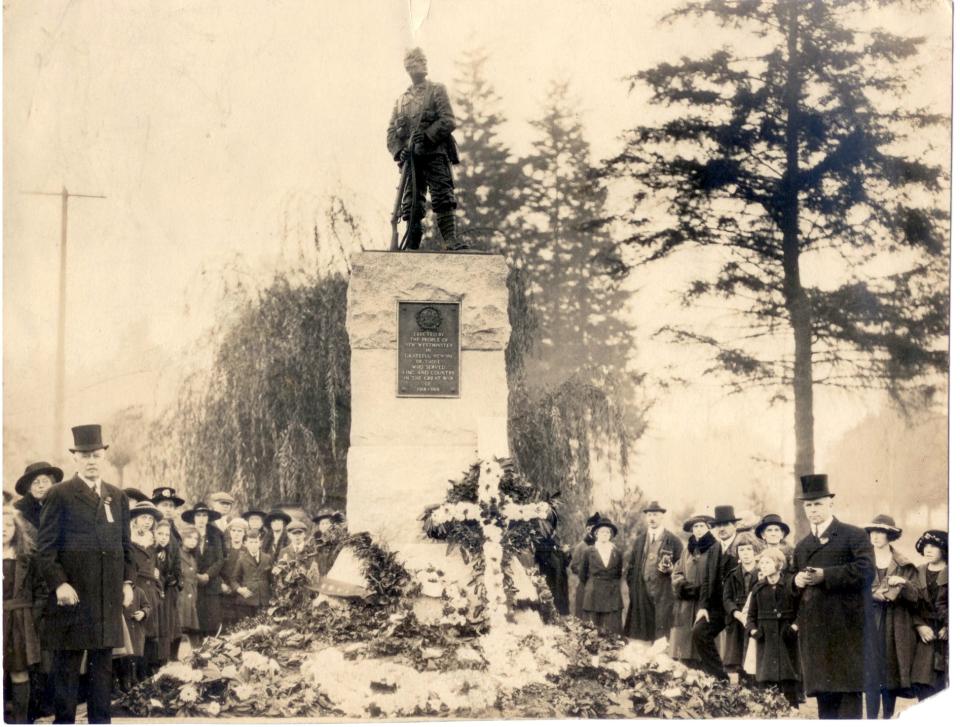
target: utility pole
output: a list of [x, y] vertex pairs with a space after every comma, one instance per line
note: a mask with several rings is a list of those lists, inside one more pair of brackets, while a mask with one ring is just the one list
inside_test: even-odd
[[61, 198], [61, 231], [57, 333], [55, 369], [55, 413], [51, 455], [55, 457], [63, 456], [62, 440], [64, 428], [65, 389], [65, 341], [67, 246], [68, 202], [71, 197], [98, 199], [106, 199], [103, 195], [69, 193], [65, 185], [60, 192], [27, 191], [22, 194], [38, 196], [56, 196]]

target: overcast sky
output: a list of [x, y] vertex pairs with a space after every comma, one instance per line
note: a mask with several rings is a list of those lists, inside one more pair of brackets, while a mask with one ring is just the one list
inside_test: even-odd
[[[60, 200], [20, 194], [27, 189], [102, 194], [106, 199], [76, 199], [70, 204], [67, 360], [68, 422], [103, 418], [122, 405], [144, 402], [153, 412], [166, 403], [185, 357], [213, 320], [222, 291], [222, 270], [256, 283], [287, 264], [297, 244], [306, 240], [330, 193], [341, 194], [364, 220], [372, 246], [386, 247], [396, 171], [383, 146], [391, 106], [408, 81], [402, 67], [403, 50], [416, 42], [427, 51], [432, 78], [450, 83], [460, 51], [479, 46], [490, 52], [488, 72], [508, 120], [505, 141], [522, 151], [550, 79], [568, 80], [596, 159], [619, 150], [619, 134], [648, 114], [640, 94], [628, 95], [623, 76], [657, 62], [696, 52], [724, 37], [711, 28], [664, 26], [655, 21], [669, 3], [628, 0], [435, 0], [411, 3], [406, 0], [270, 0], [186, 0], [143, 3], [124, 0], [7, 0], [4, 15], [4, 423], [47, 431], [51, 425]], [[703, 434], [725, 427], [751, 427], [759, 448], [772, 458], [792, 459], [792, 411], [786, 406], [768, 408], [764, 397], [725, 398], [716, 382], [705, 381], [667, 396], [654, 413], [654, 430], [637, 457], [642, 469], [668, 467], [665, 457], [690, 432]], [[680, 264], [634, 278], [639, 367], [662, 371], [674, 364], [698, 371], [697, 354], [647, 342], [686, 269]], [[946, 111], [949, 91], [949, 2], [937, 12], [909, 17], [909, 31], [931, 37], [915, 98]], [[820, 441], [829, 442], [881, 403], [878, 398], [818, 397]], [[717, 460], [705, 463], [715, 468], [730, 449], [719, 438]]]

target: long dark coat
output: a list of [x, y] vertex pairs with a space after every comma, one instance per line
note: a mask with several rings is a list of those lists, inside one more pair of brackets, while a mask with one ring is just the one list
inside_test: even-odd
[[30, 666], [39, 663], [41, 658], [41, 648], [38, 632], [40, 617], [40, 610], [43, 606], [42, 598], [46, 595], [46, 587], [41, 583], [35, 560], [27, 553], [21, 553], [15, 559], [13, 569], [13, 583], [4, 583], [3, 619], [4, 667], [5, 672], [24, 671]]
[[798, 634], [790, 628], [796, 622], [796, 595], [782, 575], [776, 584], [770, 584], [766, 579], [762, 579], [754, 585], [751, 592], [746, 629], [747, 634], [757, 629], [757, 663], [756, 678], [758, 682], [768, 682], [799, 681], [801, 672], [798, 648]]
[[[45, 498], [37, 544], [40, 570], [50, 590], [42, 638], [45, 647], [54, 650], [79, 650], [115, 647], [123, 645], [122, 614], [124, 581], [134, 582], [135, 572], [129, 534], [129, 509], [126, 495], [115, 486], [101, 481], [101, 498], [97, 497], [84, 481], [76, 476], [54, 486]], [[74, 606], [57, 606], [55, 590], [61, 583], [69, 583], [77, 592], [80, 602]]]
[[178, 596], [177, 608], [180, 627], [184, 632], [198, 632], [200, 628], [196, 607], [198, 591], [197, 574], [194, 552], [183, 550], [181, 554], [181, 589]]
[[573, 548], [571, 552], [571, 561], [570, 568], [572, 572], [577, 579], [574, 597], [573, 614], [578, 618], [583, 618], [583, 600], [585, 583], [579, 577], [580, 569], [590, 545], [584, 541], [579, 541]]
[[[867, 664], [867, 688], [895, 690], [911, 688], [911, 670], [918, 638], [915, 629], [915, 614], [919, 593], [917, 587], [917, 568], [894, 550], [893, 555], [883, 580], [876, 571], [872, 587], [872, 595], [884, 594], [893, 600], [878, 601], [873, 597], [867, 623], [872, 627], [869, 632], [872, 655]], [[907, 583], [892, 588], [887, 581], [892, 576], [900, 576], [906, 579]]]
[[166, 661], [171, 657], [171, 641], [178, 638], [182, 635], [179, 615], [178, 604], [181, 582], [181, 562], [180, 549], [173, 537], [170, 542], [163, 548], [158, 548], [156, 554], [158, 568], [160, 572], [160, 578], [163, 589], [163, 598], [160, 603], [159, 621], [159, 655], [161, 660]]
[[570, 615], [569, 595], [569, 585], [567, 575], [567, 567], [571, 557], [552, 536], [541, 539], [536, 545], [534, 553], [534, 559], [539, 572], [544, 578], [551, 592], [555, 607], [560, 616]]
[[161, 585], [158, 573], [155, 551], [153, 547], [145, 547], [133, 541], [131, 544], [136, 570], [135, 584], [143, 591], [145, 601], [149, 606], [149, 615], [141, 622], [146, 639], [156, 639], [159, 635], [159, 615], [161, 596]]
[[707, 533], [698, 542], [691, 536], [672, 574], [672, 586], [676, 600], [674, 606], [674, 619], [670, 634], [670, 657], [681, 659], [698, 659], [692, 640], [692, 635], [696, 613], [701, 609], [706, 609], [711, 620], [723, 621], [721, 565], [721, 547], [711, 533]]
[[220, 628], [222, 620], [221, 609], [221, 573], [224, 562], [224, 543], [222, 533], [213, 525], [208, 522], [204, 536], [204, 546], [202, 554], [199, 543], [194, 550], [197, 575], [205, 574], [209, 576], [209, 580], [205, 585], [198, 582], [196, 610], [201, 633], [213, 634]]
[[581, 564], [579, 577], [585, 583], [583, 610], [589, 612], [609, 613], [622, 610], [622, 599], [620, 589], [620, 582], [623, 566], [623, 554], [615, 544], [611, 551], [609, 562], [606, 566], [595, 546], [589, 547]]
[[798, 590], [792, 578], [789, 587], [798, 591], [798, 606], [799, 644], [805, 690], [808, 695], [833, 692], [862, 692], [865, 685], [864, 663], [869, 656], [865, 634], [867, 609], [874, 572], [873, 548], [864, 529], [840, 522], [834, 518], [822, 541], [810, 533], [796, 545], [795, 564], [798, 572], [806, 567], [823, 568], [824, 582]]
[[[684, 545], [676, 535], [663, 529], [651, 549], [648, 539], [648, 529], [642, 528], [638, 535], [627, 558], [626, 571], [629, 599], [624, 630], [628, 637], [649, 641], [668, 636], [673, 622], [674, 596], [671, 581], [672, 569], [680, 559]], [[655, 565], [667, 554], [671, 562], [671, 570], [666, 573], [659, 572]]]
[[[935, 637], [946, 623], [936, 606], [937, 596], [946, 591], [948, 580], [948, 568], [944, 568], [938, 574], [931, 573], [925, 562], [919, 567], [917, 577], [918, 599], [913, 619], [913, 626], [926, 625], [932, 629]], [[947, 642], [937, 639], [929, 643], [924, 643], [918, 639], [911, 669], [911, 683], [932, 686], [941, 686], [946, 668], [946, 660]], [[929, 585], [931, 580], [935, 580], [935, 594], [932, 599]]]
[[735, 611], [744, 611], [750, 592], [757, 580], [758, 574], [756, 568], [747, 574], [741, 566], [737, 566], [734, 570], [728, 573], [724, 581], [723, 590], [723, 603], [726, 616], [724, 647], [722, 658], [724, 666], [735, 667], [739, 668], [743, 665], [747, 644], [745, 628], [733, 615]]
[[[151, 603], [141, 587], [134, 586], [134, 599], [124, 612], [133, 652], [131, 656], [140, 657], [144, 656], [146, 636], [145, 629], [145, 623], [153, 616]], [[133, 614], [138, 610], [143, 611], [144, 617], [138, 621], [133, 618]]]

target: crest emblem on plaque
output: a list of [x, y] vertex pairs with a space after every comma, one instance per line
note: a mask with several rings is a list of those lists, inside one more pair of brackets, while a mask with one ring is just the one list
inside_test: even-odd
[[440, 328], [442, 321], [441, 315], [437, 308], [431, 306], [427, 306], [418, 311], [416, 315], [416, 321], [419, 327], [423, 330], [435, 331]]

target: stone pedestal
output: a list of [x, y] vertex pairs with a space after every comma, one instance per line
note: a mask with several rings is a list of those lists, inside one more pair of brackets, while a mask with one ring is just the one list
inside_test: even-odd
[[[367, 531], [401, 554], [409, 567], [418, 568], [428, 563], [453, 568], [452, 560], [444, 558], [445, 546], [425, 539], [419, 518], [426, 507], [444, 500], [450, 481], [455, 480], [482, 454], [507, 455], [507, 389], [505, 350], [509, 339], [507, 265], [500, 255], [366, 252], [352, 256], [346, 323], [351, 345], [351, 428], [348, 464], [347, 519], [351, 532]], [[460, 392], [457, 398], [402, 398], [397, 396], [397, 313], [399, 301], [459, 302], [461, 323]]]

